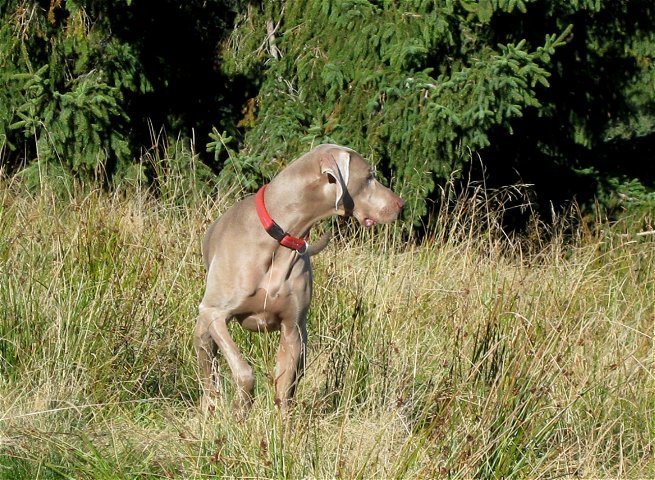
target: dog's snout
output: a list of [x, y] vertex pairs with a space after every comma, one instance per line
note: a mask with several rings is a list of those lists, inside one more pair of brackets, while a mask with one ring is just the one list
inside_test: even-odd
[[404, 209], [405, 203], [403, 199], [399, 197], [398, 197], [396, 201], [397, 206], [400, 213]]

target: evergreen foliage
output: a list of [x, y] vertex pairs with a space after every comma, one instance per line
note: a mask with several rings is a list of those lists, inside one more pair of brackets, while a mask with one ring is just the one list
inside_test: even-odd
[[37, 156], [42, 163], [65, 167], [70, 172], [86, 176], [101, 174], [112, 164], [126, 165], [132, 158], [129, 146], [127, 117], [123, 102], [123, 91], [140, 89], [147, 92], [148, 84], [139, 70], [135, 53], [127, 46], [107, 37], [101, 19], [90, 17], [82, 2], [66, 2], [65, 11], [60, 2], [52, 1], [47, 9], [36, 2], [10, 1], [3, 4], [2, 15], [5, 20], [0, 28], [0, 41], [3, 46], [0, 55], [0, 80], [2, 87], [0, 91], [0, 135], [5, 146], [14, 152], [13, 161], [29, 161]]
[[[368, 155], [386, 175], [395, 175], [396, 188], [415, 205], [411, 215], [415, 221], [426, 213], [426, 202], [437, 186], [467, 169], [470, 152], [481, 152], [491, 181], [504, 182], [522, 180], [537, 184], [545, 204], [552, 197], [568, 198], [582, 187], [580, 177], [590, 179], [589, 196], [601, 193], [593, 184], [605, 176], [607, 163], [599, 153], [622, 134], [630, 142], [637, 137], [653, 139], [653, 70], [651, 61], [655, 45], [653, 7], [645, 1], [625, 2], [533, 0], [428, 1], [307, 0], [281, 3], [267, 2], [242, 14], [227, 49], [230, 61], [223, 64], [232, 71], [254, 76], [264, 66], [260, 93], [248, 108], [245, 147], [241, 152], [246, 164], [223, 173], [250, 172], [252, 164], [267, 177], [279, 169], [279, 159], [290, 158], [315, 143], [330, 141], [346, 143]], [[621, 64], [632, 68], [612, 70]], [[563, 185], [557, 178], [571, 181]]]
[[628, 203], [620, 199], [637, 197], [632, 204], [651, 205], [655, 179], [655, 5], [649, 0], [618, 2], [607, 0], [312, 0], [245, 2], [241, 0], [163, 0], [154, 4], [136, 0], [97, 2], [89, 0], [1, 0], [0, 9], [0, 161], [11, 168], [56, 169], [81, 177], [157, 179], [171, 169], [144, 165], [144, 155], [158, 147], [160, 130], [170, 137], [164, 143], [187, 142], [195, 156], [197, 144], [208, 146], [200, 155], [226, 185], [237, 183], [251, 190], [281, 169], [289, 160], [319, 142], [345, 143], [362, 152], [408, 201], [411, 221], [425, 218], [431, 197], [450, 179], [484, 176], [489, 186], [519, 182], [534, 184], [538, 198], [545, 207], [576, 197], [622, 208]]
[[[518, 178], [535, 185], [543, 201], [551, 200], [556, 205], [573, 197], [583, 201], [600, 201], [603, 206], [624, 208], [646, 203], [655, 207], [647, 192], [655, 188], [655, 83], [655, 4], [645, 0], [622, 2], [603, 0], [566, 2], [541, 0], [529, 4], [526, 13], [517, 15], [495, 14], [489, 24], [495, 42], [513, 35], [529, 41], [544, 33], [574, 25], [565, 47], [557, 50], [549, 67], [549, 87], [539, 93], [542, 108], [527, 110], [520, 122], [513, 122], [514, 135], [493, 131], [494, 145], [480, 153], [490, 169], [496, 176], [496, 183]], [[644, 192], [636, 202], [624, 202], [621, 191]]]
[[212, 123], [220, 123], [225, 117], [227, 125], [234, 125], [243, 99], [233, 93], [249, 88], [247, 83], [224, 78], [217, 67], [220, 61], [216, 47], [231, 24], [238, 0], [192, 1], [182, 4], [172, 0], [150, 4], [128, 0], [116, 2], [96, 2], [89, 0], [3, 0], [0, 4], [0, 16], [3, 20], [0, 30], [0, 161], [14, 169], [28, 163], [34, 169], [54, 169], [84, 178], [109, 179], [116, 176], [157, 176], [156, 168], [150, 166], [143, 173], [141, 148], [157, 147], [152, 130], [166, 129], [174, 137], [180, 134], [192, 140], [196, 129], [204, 138], [210, 130]]

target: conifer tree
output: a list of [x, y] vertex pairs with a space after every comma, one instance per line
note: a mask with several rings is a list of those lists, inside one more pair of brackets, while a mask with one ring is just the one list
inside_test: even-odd
[[196, 131], [204, 137], [210, 129], [210, 123], [221, 125], [224, 120], [226, 131], [233, 130], [242, 100], [238, 92], [248, 88], [249, 83], [223, 77], [220, 71], [217, 45], [231, 27], [234, 12], [240, 5], [239, 0], [192, 0], [181, 3], [174, 0], [163, 0], [156, 3], [121, 0], [114, 2], [98, 2], [87, 0], [1, 0], [0, 6], [0, 162], [13, 168], [26, 164], [45, 169], [58, 168], [59, 173], [107, 180], [112, 177], [140, 171], [131, 167], [139, 164], [142, 151], [152, 145], [152, 132], [162, 129], [173, 137], [192, 137]]
[[0, 140], [4, 149], [15, 152], [14, 156], [5, 151], [5, 160], [28, 161], [37, 157], [45, 164], [60, 167], [83, 176], [103, 174], [109, 163], [128, 162], [130, 153], [127, 134], [128, 128], [123, 102], [124, 89], [148, 88], [146, 80], [138, 73], [136, 57], [129, 47], [107, 36], [99, 18], [92, 19], [82, 2], [66, 2], [65, 9], [62, 3], [54, 1], [45, 6], [38, 2], [18, 1], [4, 1], [0, 13], [4, 21], [0, 27], [0, 43], [3, 47], [0, 54], [0, 86]]
[[241, 0], [163, 0], [154, 4], [132, 0], [97, 2], [86, 0], [3, 0], [0, 9], [0, 161], [13, 167], [38, 160], [83, 177], [125, 175], [139, 162], [143, 149], [149, 147], [151, 130], [165, 129], [171, 137], [193, 137], [199, 145], [207, 141], [209, 153], [204, 159], [228, 182], [237, 180], [250, 189], [278, 171], [289, 160], [317, 143], [330, 141], [350, 145], [371, 159], [408, 201], [411, 220], [418, 221], [427, 211], [427, 202], [439, 186], [480, 164], [469, 159], [480, 157], [490, 182], [506, 183], [521, 180], [534, 184], [543, 203], [584, 195], [610, 202], [606, 192], [623, 191], [625, 198], [650, 198], [655, 180], [655, 24], [651, 0], [617, 2], [610, 0], [300, 0], [248, 2]]
[[[613, 136], [638, 134], [652, 137], [653, 67], [653, 7], [643, 1], [630, 2], [533, 0], [450, 0], [430, 1], [307, 0], [262, 3], [260, 8], [251, 7], [241, 15], [229, 43], [227, 69], [262, 79], [258, 96], [247, 105], [243, 123], [247, 129], [244, 146], [223, 174], [270, 175], [280, 168], [280, 159], [290, 158], [317, 142], [334, 141], [350, 145], [373, 159], [385, 175], [393, 175], [396, 187], [413, 205], [411, 216], [415, 221], [426, 213], [426, 200], [438, 185], [467, 168], [471, 152], [482, 153], [500, 172], [540, 171], [525, 163], [535, 161], [545, 170], [558, 163], [572, 173], [585, 168], [583, 157], [591, 158]], [[521, 158], [522, 149], [514, 148], [529, 142], [540, 157]], [[632, 63], [631, 73], [610, 70], [616, 60]], [[605, 95], [612, 90], [617, 98], [609, 102]], [[567, 87], [572, 93], [557, 99]], [[592, 97], [584, 90], [593, 85]]]

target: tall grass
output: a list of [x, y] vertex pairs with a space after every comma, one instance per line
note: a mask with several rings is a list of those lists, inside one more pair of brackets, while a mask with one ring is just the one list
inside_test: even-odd
[[224, 406], [208, 419], [198, 414], [197, 375], [191, 335], [204, 282], [199, 247], [206, 225], [229, 205], [231, 195], [208, 198], [181, 187], [174, 177], [154, 195], [135, 185], [112, 193], [73, 185], [59, 190], [55, 181], [44, 182], [36, 194], [12, 178], [0, 182], [0, 477], [10, 479], [59, 478], [203, 478], [215, 475], [238, 478], [423, 478], [655, 477], [654, 446], [655, 422], [654, 330], [655, 316], [655, 242], [648, 236], [632, 237], [616, 226], [599, 225], [594, 233], [566, 224], [547, 229], [536, 222], [531, 234], [513, 237], [504, 233], [498, 219], [508, 189], [493, 195], [479, 191], [445, 204], [423, 244], [406, 243], [407, 234], [392, 226], [338, 236], [328, 250], [315, 258], [315, 293], [310, 316], [308, 368], [289, 419], [281, 418], [274, 405], [271, 380], [277, 335], [251, 335], [234, 327], [231, 331], [258, 373], [257, 398], [249, 418], [239, 422], [228, 408], [233, 391], [226, 371]]

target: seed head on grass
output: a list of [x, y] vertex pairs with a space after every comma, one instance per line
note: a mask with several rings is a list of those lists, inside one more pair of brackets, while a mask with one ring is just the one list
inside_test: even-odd
[[191, 195], [185, 185], [166, 185], [175, 195], [158, 195], [135, 187], [116, 193], [79, 187], [62, 196], [46, 185], [37, 193], [27, 192], [17, 180], [0, 181], [0, 449], [0, 472], [19, 472], [25, 479], [43, 475], [96, 478], [103, 476], [166, 476], [196, 478], [212, 475], [266, 478], [329, 478], [540, 477], [545, 476], [648, 477], [653, 475], [654, 339], [653, 325], [655, 245], [652, 238], [627, 236], [621, 226], [603, 226], [591, 231], [560, 219], [547, 229], [536, 219], [528, 235], [512, 236], [503, 230], [501, 216], [509, 197], [515, 203], [517, 193], [472, 188], [468, 196], [443, 202], [422, 242], [411, 241], [407, 230], [391, 227], [343, 233], [315, 261], [315, 296], [310, 312], [308, 366], [289, 422], [282, 421], [274, 404], [273, 387], [267, 381], [276, 337], [235, 335], [258, 373], [260, 394], [248, 419], [239, 422], [228, 408], [232, 391], [227, 387], [212, 416], [197, 415], [198, 389], [191, 335], [204, 280], [199, 245], [208, 222], [231, 201]]

